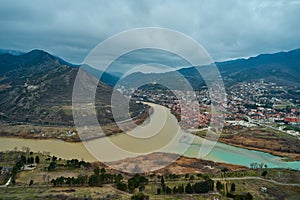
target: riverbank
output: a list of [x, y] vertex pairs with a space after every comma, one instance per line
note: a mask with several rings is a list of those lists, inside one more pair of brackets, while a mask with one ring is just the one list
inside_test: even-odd
[[[190, 174], [195, 174], [199, 173], [210, 174], [220, 173], [222, 169], [226, 168], [231, 171], [235, 171], [248, 170], [249, 168], [245, 166], [241, 165], [237, 165], [212, 161], [208, 160], [201, 159], [188, 157], [170, 153], [157, 152], [149, 154], [139, 156], [132, 158], [128, 158], [118, 161], [106, 163], [111, 167], [119, 170], [125, 172], [131, 171], [133, 163], [135, 168], [136, 172], [146, 172], [158, 174], [162, 175], [165, 174], [177, 174], [181, 175]], [[160, 163], [167, 163], [164, 167], [153, 170], [160, 166], [164, 166], [157, 163], [158, 159]]]
[[[76, 127], [72, 126], [38, 125], [40, 124], [18, 124], [2, 123], [0, 127], [0, 137], [19, 138], [26, 139], [30, 139], [45, 140], [50, 139], [61, 140], [67, 142], [82, 142], [82, 141], [77, 132]], [[137, 127], [135, 125], [140, 125], [146, 121], [153, 112], [153, 107], [147, 106], [139, 115], [133, 118], [133, 124], [125, 121], [121, 123], [124, 130], [124, 127], [128, 131], [132, 130]], [[101, 127], [106, 135], [107, 136], [118, 134], [124, 132], [114, 123], [110, 124], [102, 125]], [[101, 136], [90, 139], [96, 139], [104, 136]]]
[[[24, 124], [15, 125], [7, 124], [1, 124], [0, 129], [0, 137], [16, 138], [31, 139], [43, 140], [50, 139], [61, 140], [67, 142], [83, 142], [77, 133], [76, 127], [51, 126]], [[273, 155], [282, 157], [286, 161], [300, 161], [300, 154], [296, 153], [292, 153], [280, 150], [274, 150], [274, 148], [280, 149], [280, 143], [284, 142], [280, 140], [274, 140], [274, 138], [271, 138], [272, 140], [264, 135], [264, 137], [259, 136], [254, 137], [250, 134], [235, 134], [224, 137], [221, 136], [218, 141], [226, 144], [241, 148], [269, 153]], [[152, 106], [149, 103], [145, 110], [133, 119], [134, 123], [132, 127], [132, 123], [128, 123], [128, 127], [125, 120], [122, 125], [124, 130], [124, 126], [128, 131], [132, 130], [137, 127], [134, 125], [140, 125], [144, 123], [154, 111]], [[120, 134], [123, 132], [116, 124], [109, 124], [101, 126], [107, 136], [110, 136]], [[202, 133], [198, 131], [192, 131], [192, 133], [203, 138], [205, 137], [207, 131], [202, 131]], [[89, 140], [98, 139], [104, 136], [96, 136], [98, 137], [89, 138]], [[285, 146], [289, 147], [289, 142]], [[261, 148], [264, 146], [270, 148]], [[175, 118], [178, 120], [178, 117]]]
[[275, 156], [279, 156], [283, 158], [282, 160], [289, 162], [290, 161], [300, 161], [300, 154], [294, 153], [282, 152], [276, 151], [269, 149], [265, 149], [256, 147], [248, 146], [240, 144], [237, 144], [233, 142], [227, 141], [229, 140], [225, 140], [221, 138], [217, 141], [224, 143], [225, 144], [231, 145], [237, 147], [246, 149], [259, 151], [271, 154]]
[[222, 143], [217, 142], [210, 151], [208, 155], [201, 155], [202, 141], [200, 137], [195, 138], [192, 144], [180, 142], [183, 136], [189, 133], [184, 133], [176, 134], [179, 128], [176, 118], [170, 112], [170, 110], [162, 106], [153, 104], [153, 113], [147, 122], [126, 134], [115, 134], [111, 136], [96, 139], [85, 142], [65, 142], [61, 140], [53, 139], [44, 140], [34, 139], [26, 139], [2, 137], [0, 141], [0, 151], [11, 150], [15, 148], [29, 147], [32, 151], [39, 152], [45, 151], [62, 158], [70, 159], [75, 158], [90, 161], [100, 161], [107, 162], [121, 160], [125, 158], [133, 158], [139, 155], [147, 154], [155, 152], [160, 152], [173, 153], [186, 156], [192, 158], [200, 158], [217, 162], [248, 166], [253, 162], [264, 163], [271, 168], [285, 168], [300, 169], [300, 162], [286, 162], [282, 161], [282, 157], [274, 156], [270, 154], [259, 151], [252, 151], [244, 148], [240, 148]]
[[[285, 134], [280, 134], [268, 129], [261, 127], [256, 127], [252, 128], [246, 128], [239, 130], [232, 130], [232, 132], [226, 134], [222, 133], [217, 141], [219, 142], [233, 146], [246, 149], [259, 151], [271, 154], [275, 156], [280, 156], [283, 160], [288, 161], [300, 161], [300, 153], [298, 153], [300, 146], [300, 141], [292, 136]], [[210, 139], [206, 137], [207, 129], [198, 129], [196, 130], [188, 130], [193, 134], [203, 138]]]

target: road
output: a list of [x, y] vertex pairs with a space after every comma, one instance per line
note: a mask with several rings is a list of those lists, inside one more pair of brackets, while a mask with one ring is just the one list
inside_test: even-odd
[[[273, 183], [277, 185], [287, 186], [291, 186], [300, 187], [300, 183], [284, 183], [275, 181], [275, 180], [263, 178], [262, 177], [250, 176], [246, 176], [244, 177], [226, 177], [226, 180], [259, 180], [268, 182]], [[223, 176], [222, 178], [211, 178], [211, 180], [218, 181], [222, 181], [224, 180]], [[165, 181], [168, 182], [184, 182], [180, 180], [176, 180], [174, 181]], [[156, 181], [149, 181], [151, 182], [155, 182], [159, 183]], [[195, 181], [197, 181], [196, 179]]]
[[8, 187], [11, 181], [12, 177], [10, 177], [8, 181], [5, 183], [7, 184], [1, 185], [0, 184], [0, 188]]
[[[268, 182], [273, 183], [277, 185], [287, 186], [291, 186], [300, 187], [300, 183], [284, 183], [275, 181], [275, 180], [263, 178], [262, 177], [250, 176], [246, 176], [244, 177], [226, 177], [226, 180], [259, 180]], [[211, 180], [218, 181], [222, 181], [224, 180], [223, 176], [222, 178], [211, 178]], [[170, 182], [185, 182], [182, 180], [175, 180], [171, 181], [166, 181], [166, 183]], [[148, 182], [161, 183], [158, 181], [151, 181], [151, 180]], [[186, 182], [188, 181], [186, 180], [185, 180]], [[193, 180], [196, 181], [198, 180]]]
[[[300, 187], [300, 183], [285, 183], [274, 181], [276, 180], [267, 179], [259, 177], [229, 177], [225, 179], [228, 180], [260, 180], [270, 182], [278, 185], [289, 186], [293, 186]], [[212, 178], [212, 180], [224, 180], [224, 178]]]
[[264, 126], [271, 129], [282, 132], [283, 133], [288, 134], [286, 132], [281, 130], [278, 128], [265, 124], [259, 122], [259, 121], [251, 119], [249, 116], [245, 115], [244, 115], [248, 120], [249, 123], [252, 123], [260, 126]]

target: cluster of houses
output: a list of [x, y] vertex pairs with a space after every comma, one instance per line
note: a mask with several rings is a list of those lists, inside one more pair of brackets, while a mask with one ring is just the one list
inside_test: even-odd
[[252, 119], [273, 122], [278, 123], [282, 123], [299, 125], [300, 119], [300, 110], [299, 103], [299, 99], [292, 99], [288, 92], [288, 86], [278, 86], [274, 83], [267, 83], [263, 81], [258, 82], [244, 83], [240, 83], [236, 85], [228, 90], [228, 97], [229, 101], [228, 106], [229, 110], [234, 114], [243, 114], [248, 116]]
[[[255, 125], [251, 120], [258, 122], [283, 125], [289, 124], [299, 126], [300, 124], [300, 104], [299, 99], [291, 99], [291, 97], [288, 93], [288, 87], [284, 86], [279, 86], [274, 83], [266, 82], [262, 80], [258, 82], [245, 82], [239, 83], [227, 89], [227, 105], [224, 105], [226, 111], [226, 124], [250, 127]], [[181, 116], [181, 127], [189, 129], [194, 129], [208, 127], [210, 123], [211, 116], [210, 112], [211, 108], [211, 104], [210, 95], [207, 88], [195, 92], [193, 91], [159, 91], [154, 89], [150, 90], [135, 89], [130, 88], [127, 93], [131, 94], [129, 97], [137, 101], [144, 101], [156, 103], [170, 108], [174, 112]], [[126, 94], [126, 89], [123, 88], [123, 94]]]

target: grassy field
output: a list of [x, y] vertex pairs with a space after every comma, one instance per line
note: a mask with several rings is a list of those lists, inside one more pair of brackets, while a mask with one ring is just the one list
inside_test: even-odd
[[[118, 190], [111, 185], [104, 185], [101, 187], [63, 187], [41, 186], [34, 186], [28, 187], [30, 186], [17, 186], [5, 188], [0, 188], [0, 199], [70, 199], [74, 198], [111, 199], [130, 199], [131, 194]], [[229, 185], [234, 182], [236, 185], [236, 189], [235, 194], [241, 194], [246, 191], [251, 193], [255, 199], [285, 199], [298, 200], [300, 193], [300, 187], [293, 187], [279, 186], [272, 183], [254, 180], [236, 180], [234, 181], [229, 181]], [[145, 191], [142, 193], [149, 195], [150, 199], [211, 199], [215, 196], [216, 197], [222, 196], [218, 192], [206, 194], [188, 194], [166, 195], [156, 195], [156, 190], [160, 185], [157, 183], [151, 183], [145, 187]], [[267, 192], [261, 192], [260, 189], [262, 187], [267, 187]], [[172, 183], [171, 182], [167, 185], [177, 185], [182, 183]], [[184, 184], [187, 182], [181, 182]], [[223, 195], [222, 199], [225, 197]]]
[[33, 186], [31, 187], [25, 187], [19, 186], [4, 188], [0, 188], [0, 199], [26, 199], [30, 200], [35, 199], [75, 199], [130, 199], [131, 194], [120, 191], [109, 185], [105, 185], [102, 187], [56, 187], [56, 188], [48, 186], [42, 187]]
[[[132, 193], [122, 191], [115, 188], [115, 183], [105, 184], [99, 187], [77, 186], [62, 186], [54, 187], [51, 180], [61, 176], [68, 177], [76, 177], [80, 174], [90, 176], [93, 172], [94, 167], [100, 164], [92, 164], [92, 167], [88, 169], [78, 168], [71, 169], [62, 166], [68, 161], [57, 159], [57, 164], [61, 166], [52, 171], [48, 171], [47, 167], [51, 161], [46, 159], [50, 156], [34, 153], [25, 153], [26, 156], [40, 156], [40, 162], [34, 170], [30, 171], [21, 171], [16, 174], [16, 184], [5, 188], [0, 188], [0, 199], [74, 199], [131, 199]], [[232, 183], [235, 183], [236, 187], [234, 194], [242, 194], [249, 191], [255, 199], [299, 199], [300, 195], [300, 186], [285, 186], [263, 180], [227, 180], [231, 177], [243, 177], [247, 176], [256, 177], [262, 177], [261, 173], [266, 170], [267, 171], [266, 180], [274, 180], [281, 183], [300, 183], [300, 171], [284, 169], [265, 169], [255, 169], [239, 171], [226, 171], [227, 183], [229, 190]], [[224, 190], [210, 192], [206, 194], [185, 194], [157, 195], [157, 188], [161, 188], [160, 177], [157, 175], [148, 175], [149, 182], [143, 191], [144, 194], [149, 195], [150, 199], [200, 199], [212, 199], [215, 197], [221, 197], [221, 199], [226, 199]], [[165, 184], [171, 188], [183, 184], [185, 188], [188, 182], [195, 183], [204, 180], [204, 177], [208, 176], [211, 178], [222, 178], [221, 173], [217, 174], [193, 174], [192, 173], [187, 176], [183, 174], [172, 180], [165, 175]], [[21, 152], [7, 152], [0, 154], [0, 166], [6, 166], [13, 165], [14, 161], [20, 156]], [[124, 182], [126, 183], [131, 176], [124, 174]], [[261, 187], [267, 187], [267, 192], [261, 192]], [[189, 178], [192, 174], [195, 180], [190, 181]], [[28, 185], [32, 179], [33, 185]], [[224, 178], [220, 181], [225, 184]], [[106, 169], [111, 173], [114, 171]], [[138, 192], [137, 188], [134, 192]]]
[[[230, 192], [230, 187], [233, 182], [236, 186], [236, 191], [232, 194], [242, 194], [246, 192], [250, 192], [254, 199], [293, 199], [297, 200], [300, 196], [300, 186], [288, 186], [280, 185], [266, 181], [262, 180], [254, 180], [248, 179], [246, 180], [227, 180], [228, 189]], [[268, 173], [265, 180], [275, 180], [281, 183], [300, 183], [300, 175], [299, 171], [293, 171], [285, 169], [267, 169]], [[151, 199], [191, 199], [191, 195], [186, 194], [174, 195], [155, 195], [160, 185], [159, 181], [155, 183], [151, 183], [145, 188], [145, 193], [150, 194]], [[192, 199], [212, 199], [215, 195], [224, 198], [225, 193], [224, 189], [220, 191], [216, 191], [209, 194], [192, 194]], [[192, 181], [188, 181], [184, 178], [182, 178], [177, 181], [166, 181], [166, 185], [172, 188], [175, 186], [178, 186], [182, 184], [185, 186], [188, 182], [193, 183], [204, 180], [202, 178], [198, 178], [195, 175], [196, 179]], [[261, 174], [262, 170], [251, 170], [243, 173], [240, 177], [251, 176], [255, 176], [262, 177]], [[226, 177], [238, 177], [236, 173], [227, 173]], [[262, 192], [261, 189], [263, 187], [267, 188], [267, 192]], [[221, 180], [222, 184], [226, 184], [225, 183], [224, 179]], [[220, 175], [211, 177], [221, 177]]]
[[[266, 181], [250, 180], [235, 180], [233, 181], [228, 181], [231, 183], [235, 183], [236, 187], [236, 189], [235, 193], [242, 193], [246, 191], [251, 193], [253, 195], [254, 199], [275, 199], [273, 200], [281, 199], [298, 200], [300, 196], [300, 187], [280, 186], [273, 183], [265, 182]], [[263, 187], [267, 188], [267, 192], [262, 192], [260, 189]]]

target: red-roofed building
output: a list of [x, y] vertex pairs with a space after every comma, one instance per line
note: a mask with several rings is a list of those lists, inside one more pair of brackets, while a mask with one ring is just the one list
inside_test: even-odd
[[292, 116], [288, 116], [284, 118], [284, 121], [288, 123], [295, 124], [299, 124], [300, 122], [300, 118], [298, 117]]

